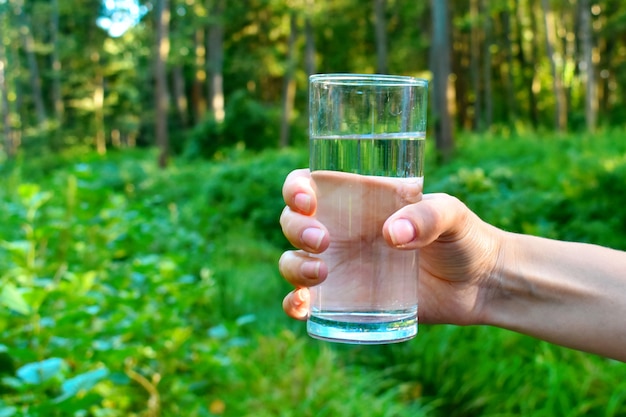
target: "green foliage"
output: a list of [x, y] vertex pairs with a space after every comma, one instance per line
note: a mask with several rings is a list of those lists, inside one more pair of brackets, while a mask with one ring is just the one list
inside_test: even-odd
[[187, 136], [187, 140], [175, 142], [174, 150], [187, 158], [195, 158], [200, 157], [209, 158], [213, 156], [220, 148], [225, 146], [223, 130], [223, 124], [217, 122], [212, 115], [208, 115], [193, 128]]
[[305, 153], [267, 151], [252, 159], [242, 160], [220, 166], [214, 171], [211, 181], [207, 183], [204, 191], [211, 206], [215, 208], [215, 217], [214, 226], [232, 228], [227, 219], [233, 219], [254, 224], [257, 231], [261, 233], [264, 238], [276, 246], [280, 247], [285, 245], [285, 240], [280, 229], [276, 227], [284, 202], [279, 198], [282, 194], [282, 183], [287, 174], [295, 167], [306, 165]]
[[[248, 149], [257, 150], [276, 146], [282, 108], [293, 107], [290, 117], [291, 143], [302, 141], [307, 122], [307, 78], [310, 71], [368, 73], [379, 71], [432, 78], [430, 61], [441, 51], [432, 51], [430, 34], [440, 25], [432, 21], [430, 2], [388, 0], [380, 10], [373, 1], [356, 0], [205, 1], [172, 0], [166, 41], [171, 47], [167, 56], [168, 100], [167, 124], [171, 147], [176, 155], [211, 157], [223, 148], [243, 144]], [[12, 154], [14, 146], [31, 156], [75, 148], [94, 148], [97, 142], [110, 148], [154, 145], [156, 109], [153, 66], [157, 57], [156, 2], [139, 1], [147, 14], [120, 37], [111, 37], [97, 23], [102, 14], [122, 18], [126, 10], [124, 3], [87, 0], [12, 2], [0, 2], [0, 57], [4, 97], [0, 110], [0, 129], [3, 133], [0, 154]], [[546, 52], [545, 3], [525, 0], [486, 2], [476, 14], [470, 1], [449, 6], [451, 46], [450, 54], [453, 71], [455, 122], [461, 128], [495, 129], [501, 126], [515, 131], [554, 126], [555, 94], [550, 58], [554, 59], [567, 99], [568, 129], [586, 128], [587, 76], [585, 69], [585, 26], [581, 21], [581, 10], [565, 0], [549, 2], [551, 11], [557, 16], [554, 54]], [[626, 82], [625, 62], [619, 53], [624, 47], [626, 16], [621, 0], [604, 0], [601, 5], [592, 4], [590, 34], [597, 70], [594, 74], [598, 95], [597, 104], [599, 125], [619, 127], [626, 116], [622, 89]], [[224, 122], [217, 122], [211, 114], [212, 89], [226, 105]], [[285, 88], [289, 79], [294, 81], [295, 91]], [[296, 28], [292, 33], [290, 22], [293, 15]], [[222, 79], [222, 90], [212, 83]]]
[[[491, 416], [495, 415], [518, 416], [589, 416], [620, 415], [626, 408], [626, 404], [621, 396], [613, 394], [616, 386], [625, 386], [621, 379], [626, 371], [622, 364], [605, 360], [575, 351], [564, 349], [521, 335], [502, 330], [485, 327], [422, 326], [414, 343], [381, 347], [377, 355], [370, 354], [366, 363], [375, 369], [385, 369], [390, 386], [403, 386], [409, 400], [426, 402], [437, 411], [428, 415], [447, 416]], [[609, 412], [605, 406], [608, 402], [615, 404]]]
[[[421, 326], [419, 337], [408, 343], [386, 346], [340, 346], [312, 340], [304, 334], [303, 325], [284, 318], [279, 301], [290, 288], [279, 276], [276, 263], [286, 244], [277, 221], [283, 206], [280, 186], [290, 169], [307, 165], [305, 149], [255, 153], [232, 149], [210, 161], [180, 158], [164, 171], [156, 169], [154, 151], [127, 151], [101, 156], [75, 153], [62, 158], [45, 157], [3, 166], [0, 178], [0, 361], [0, 416], [337, 416], [513, 416], [617, 416], [626, 414], [626, 369], [622, 364], [552, 345], [506, 331], [484, 327]], [[510, 230], [624, 247], [623, 186], [626, 182], [626, 145], [619, 130], [590, 137], [462, 137], [453, 162], [437, 167], [432, 157], [427, 157], [426, 182], [428, 192], [443, 191], [458, 195], [484, 219]]]
[[618, 209], [625, 204], [623, 188], [626, 176], [626, 142], [622, 139], [623, 132], [618, 130], [595, 135], [579, 135], [561, 136], [557, 135], [513, 137], [507, 138], [490, 136], [484, 137], [475, 136], [465, 137], [460, 145], [459, 154], [452, 163], [439, 170], [435, 169], [429, 178], [429, 167], [426, 167], [427, 189], [442, 191], [458, 196], [487, 221], [511, 231], [534, 234], [560, 239], [586, 241], [626, 250], [626, 243], [617, 231], [626, 231], [626, 213]]
[[232, 147], [236, 144], [243, 145], [246, 149], [257, 150], [268, 148], [276, 148], [278, 144], [278, 130], [273, 126], [278, 126], [279, 114], [275, 111], [256, 101], [244, 91], [239, 91], [233, 94], [226, 107], [226, 117], [222, 123], [217, 122], [212, 115], [207, 116], [204, 120], [193, 128], [185, 144], [184, 157], [213, 157], [216, 152], [227, 147]]

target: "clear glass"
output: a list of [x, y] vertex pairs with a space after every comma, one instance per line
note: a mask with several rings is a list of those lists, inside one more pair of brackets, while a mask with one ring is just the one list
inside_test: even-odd
[[417, 334], [417, 315], [418, 251], [393, 249], [383, 240], [382, 227], [386, 219], [398, 209], [421, 199], [423, 187], [423, 159], [426, 127], [427, 81], [410, 77], [384, 75], [327, 74], [310, 76], [310, 165], [318, 199], [317, 217], [329, 230], [331, 241], [330, 249], [319, 255], [329, 266], [329, 275], [325, 282], [311, 289], [311, 309], [307, 329], [312, 337], [339, 342], [372, 344], [397, 342], [410, 339]]

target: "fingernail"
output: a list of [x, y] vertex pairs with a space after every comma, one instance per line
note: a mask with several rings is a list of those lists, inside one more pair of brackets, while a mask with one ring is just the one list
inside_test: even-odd
[[414, 240], [416, 236], [416, 231], [413, 225], [409, 220], [405, 219], [398, 219], [393, 222], [389, 228], [389, 232], [392, 243], [396, 246], [402, 246], [407, 244]]
[[320, 246], [325, 235], [325, 232], [317, 228], [308, 228], [303, 231], [302, 235], [302, 239], [304, 243], [315, 250], [319, 249]]
[[303, 275], [307, 278], [311, 279], [315, 279], [319, 278], [319, 273], [321, 264], [320, 261], [308, 261], [304, 263], [303, 263], [301, 267], [301, 271]]
[[298, 209], [299, 210], [304, 213], [308, 213], [310, 212], [311, 202], [311, 198], [309, 195], [302, 193], [298, 193], [294, 198], [294, 203], [295, 205]]
[[308, 306], [307, 302], [309, 301], [309, 296], [308, 290], [304, 289], [299, 289], [294, 292], [291, 298], [291, 306], [297, 310], [301, 318], [306, 318], [308, 315], [308, 310], [301, 311], [302, 308]]
[[294, 307], [299, 307], [303, 304], [303, 300], [299, 297], [297, 292], [296, 292], [291, 299], [291, 302]]

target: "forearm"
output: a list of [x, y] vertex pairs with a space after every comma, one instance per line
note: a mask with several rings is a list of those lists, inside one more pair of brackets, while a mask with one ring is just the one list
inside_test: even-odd
[[527, 334], [553, 343], [626, 361], [626, 253], [592, 245], [559, 241], [507, 233], [502, 250], [495, 294], [487, 307], [487, 320], [490, 324]]

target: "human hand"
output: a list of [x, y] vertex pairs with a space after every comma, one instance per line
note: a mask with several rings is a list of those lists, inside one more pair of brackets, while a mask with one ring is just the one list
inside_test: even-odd
[[[398, 250], [420, 249], [419, 294], [419, 315], [421, 323], [439, 323], [472, 324], [482, 323], [485, 303], [497, 287], [497, 268], [503, 232], [481, 220], [456, 198], [443, 194], [424, 195], [422, 201], [405, 206], [390, 216], [382, 226], [383, 235], [388, 244]], [[328, 274], [328, 266], [314, 255], [324, 252], [329, 247], [330, 237], [327, 226], [320, 223], [315, 216], [318, 208], [315, 190], [309, 170], [295, 170], [284, 180], [283, 195], [286, 205], [280, 220], [284, 235], [299, 250], [285, 251], [279, 262], [280, 272], [296, 289], [285, 297], [282, 306], [289, 316], [303, 321], [309, 314], [309, 287], [322, 283]]]

